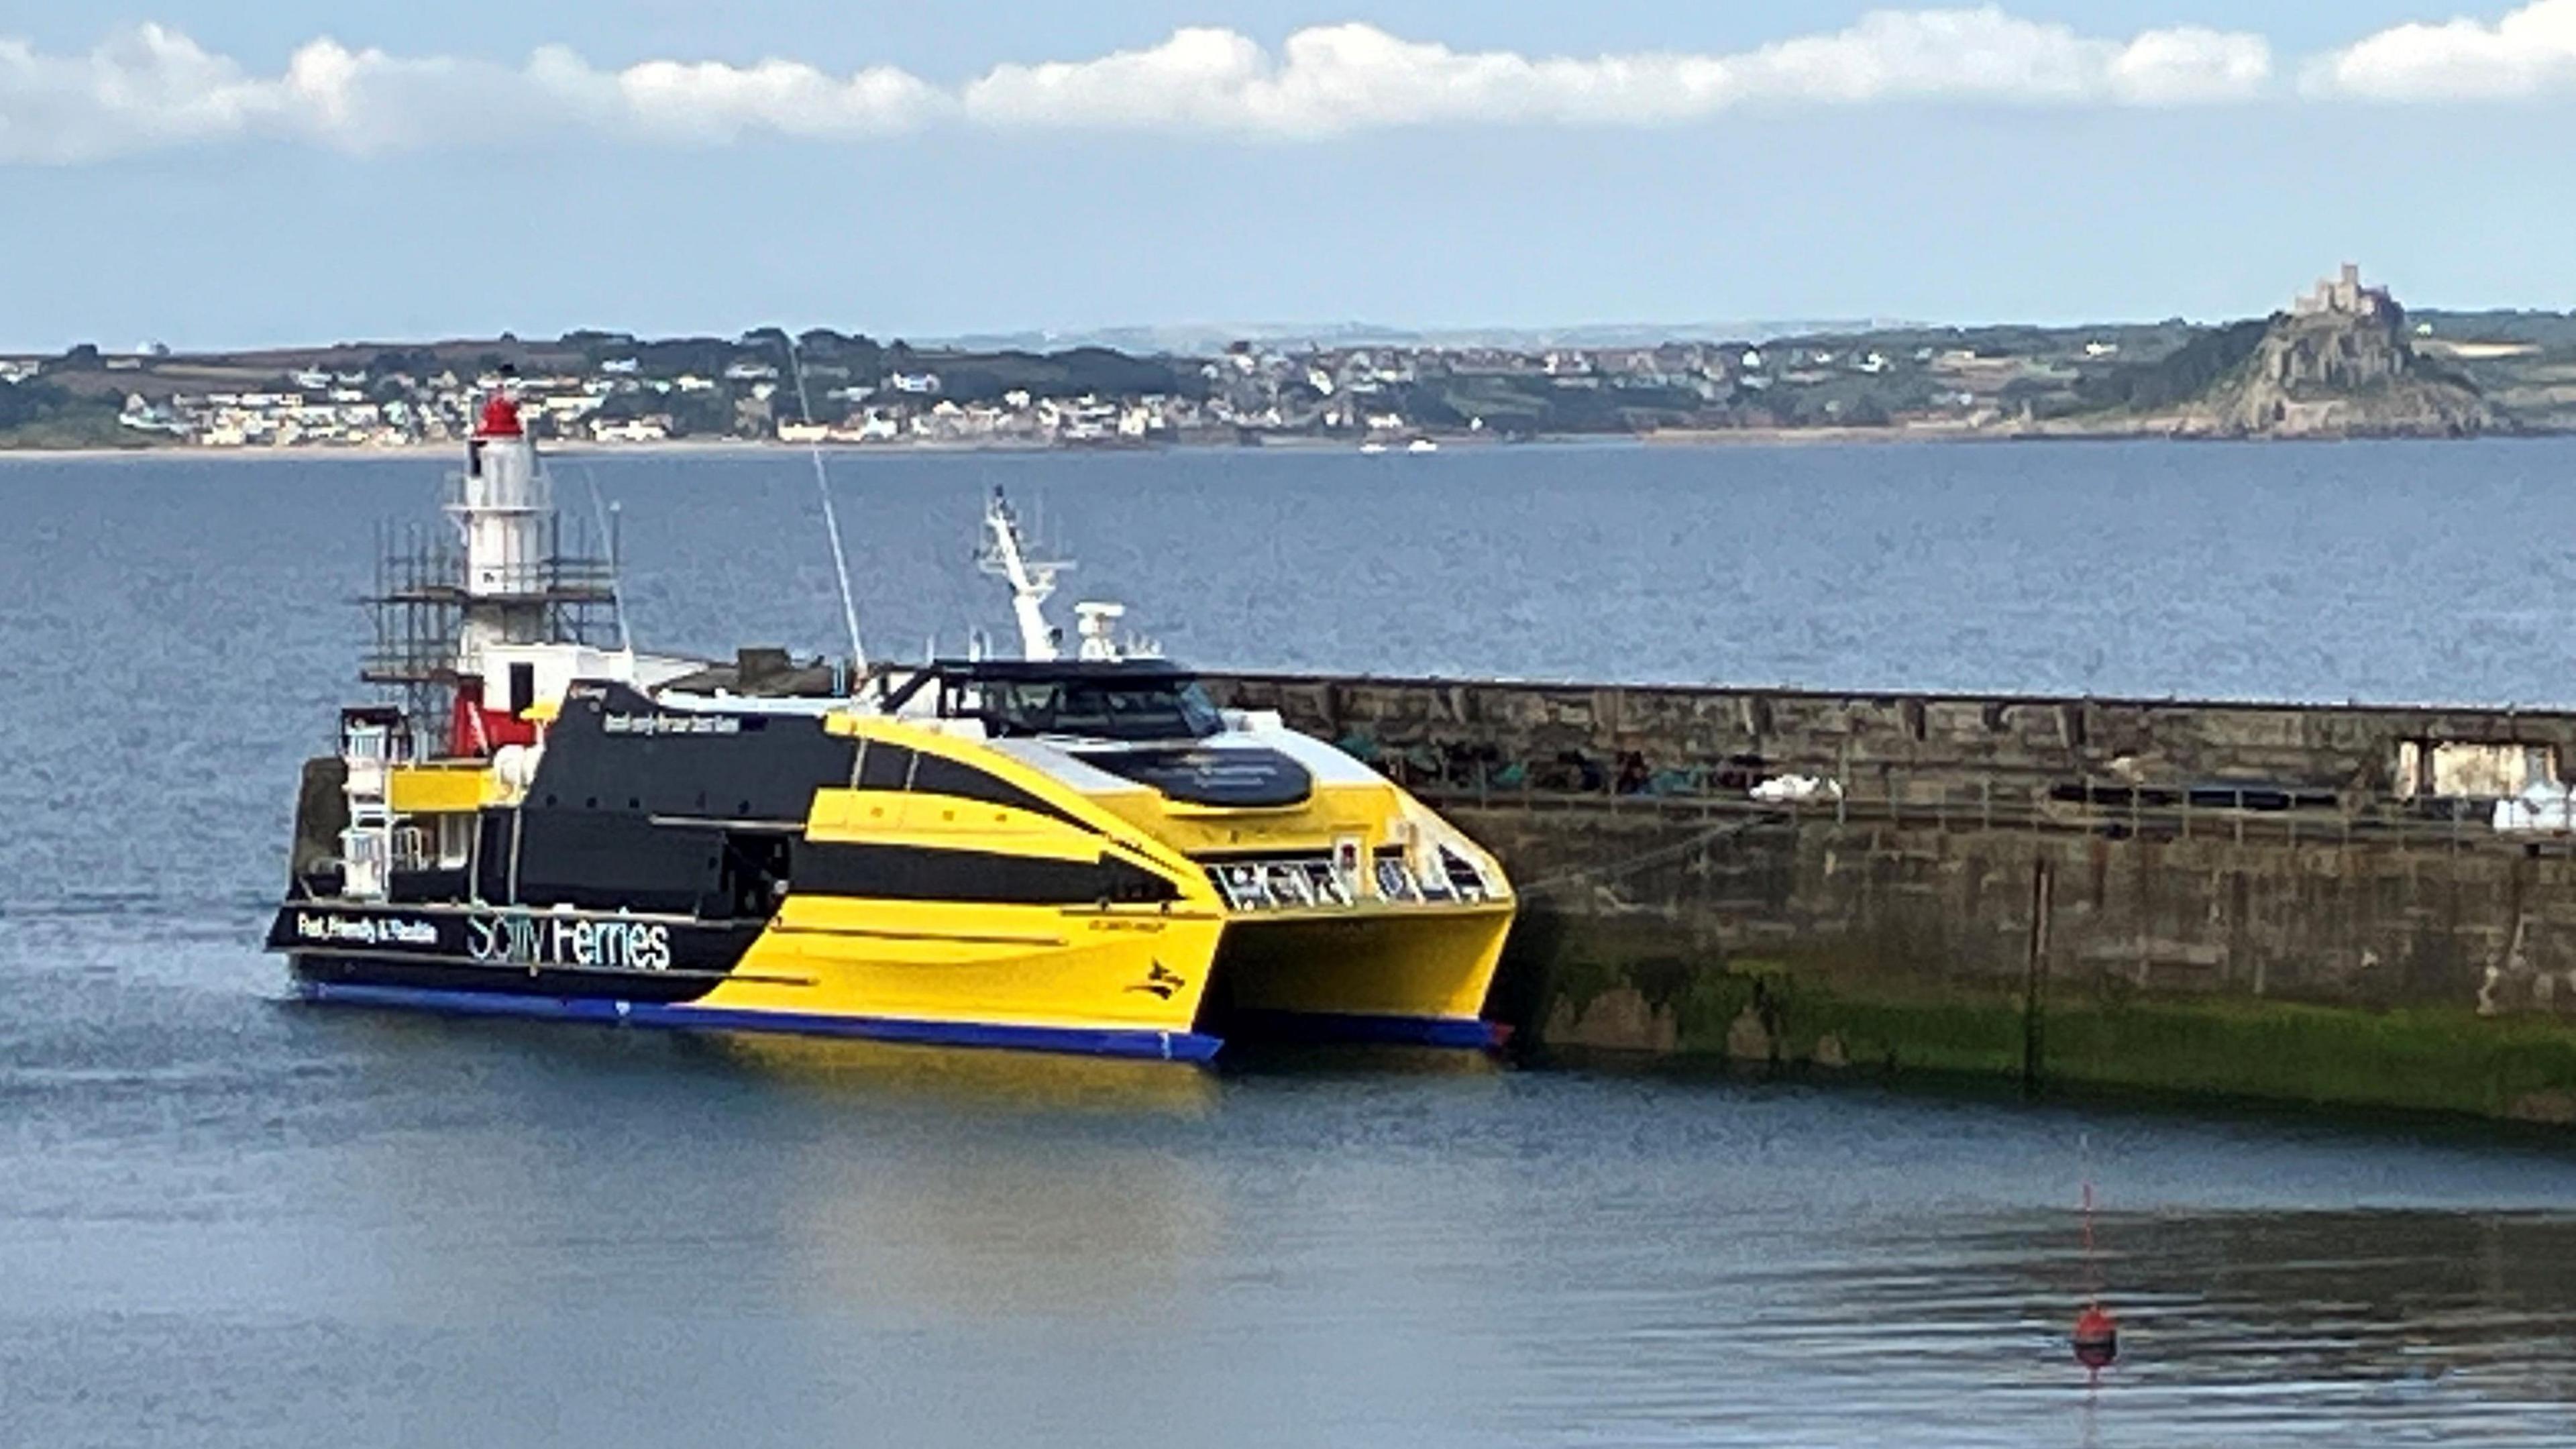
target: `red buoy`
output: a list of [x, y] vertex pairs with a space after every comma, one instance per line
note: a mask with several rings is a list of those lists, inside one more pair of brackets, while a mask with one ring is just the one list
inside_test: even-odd
[[2079, 1314], [2071, 1338], [2074, 1355], [2079, 1364], [2096, 1373], [2112, 1364], [2118, 1354], [2118, 1336], [2116, 1320], [2096, 1302], [2089, 1305]]
[[[2118, 1349], [2117, 1322], [2100, 1303], [2101, 1282], [2096, 1261], [2093, 1227], [2094, 1193], [2088, 1169], [2083, 1181], [2081, 1199], [2083, 1257], [2093, 1294], [2077, 1318], [2070, 1340], [2074, 1356], [2093, 1380], [2116, 1360]], [[2079, 1139], [2079, 1151], [2089, 1157], [2089, 1133]]]

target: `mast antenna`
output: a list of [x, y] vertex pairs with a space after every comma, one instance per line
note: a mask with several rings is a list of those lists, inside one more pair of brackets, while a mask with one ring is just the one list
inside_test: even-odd
[[622, 587], [622, 562], [618, 531], [613, 521], [615, 509], [604, 503], [601, 492], [588, 465], [583, 463], [580, 469], [590, 500], [594, 523], [602, 547], [608, 550], [609, 584], [619, 651], [632, 652], [631, 636]]
[[[808, 449], [831, 549], [851, 658], [851, 690], [855, 697], [859, 682], [866, 677], [867, 665], [844, 549], [820, 442], [809, 442]], [[803, 420], [810, 424], [813, 417], [795, 338], [781, 330]]]
[[984, 520], [986, 540], [977, 562], [984, 572], [1004, 580], [1012, 590], [1015, 620], [1022, 639], [1022, 659], [1043, 662], [1057, 659], [1060, 634], [1046, 619], [1043, 606], [1055, 591], [1058, 573], [1070, 563], [1029, 559], [1019, 522], [998, 485], [986, 505]]

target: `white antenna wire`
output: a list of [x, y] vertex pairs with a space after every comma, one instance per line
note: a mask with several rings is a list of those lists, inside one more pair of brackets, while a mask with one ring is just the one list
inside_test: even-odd
[[601, 545], [609, 550], [609, 581], [620, 652], [632, 652], [628, 618], [622, 592], [622, 566], [616, 533], [610, 526], [608, 512], [589, 466], [585, 463], [578, 465], [590, 498], [595, 525], [601, 537]]
[[[844, 551], [826, 467], [819, 442], [809, 444], [809, 454], [827, 528], [852, 660], [851, 691], [854, 698], [868, 669]], [[810, 425], [813, 418], [795, 338], [781, 329], [803, 420]]]

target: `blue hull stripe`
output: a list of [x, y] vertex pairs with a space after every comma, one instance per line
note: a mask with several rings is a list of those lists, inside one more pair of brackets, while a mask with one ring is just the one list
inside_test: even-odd
[[1222, 1039], [1201, 1033], [1054, 1027], [723, 1009], [647, 1003], [309, 981], [296, 983], [305, 1000], [473, 1015], [499, 1016], [692, 1030], [783, 1032], [928, 1044], [1010, 1048], [1125, 1057], [1203, 1062], [1217, 1054]]
[[1243, 1011], [1237, 1017], [1245, 1036], [1288, 1041], [1424, 1045], [1468, 1049], [1488, 1049], [1498, 1046], [1503, 1038], [1495, 1025], [1480, 1019], [1273, 1011]]

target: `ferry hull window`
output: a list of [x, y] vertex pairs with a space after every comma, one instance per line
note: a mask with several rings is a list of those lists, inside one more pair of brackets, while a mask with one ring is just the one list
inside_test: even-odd
[[916, 752], [906, 747], [871, 740], [864, 742], [856, 774], [857, 788], [864, 790], [902, 791], [908, 788], [915, 768]]
[[437, 816], [437, 863], [441, 868], [454, 869], [465, 867], [469, 863], [476, 818], [462, 813]]
[[502, 905], [515, 902], [512, 888], [515, 827], [519, 814], [512, 810], [495, 809], [480, 812], [474, 853], [473, 890], [475, 899], [485, 904]]

